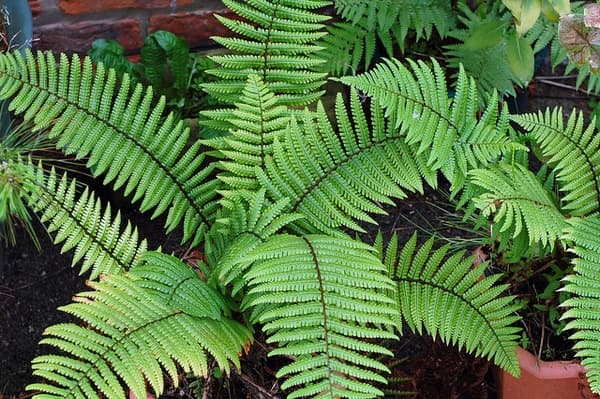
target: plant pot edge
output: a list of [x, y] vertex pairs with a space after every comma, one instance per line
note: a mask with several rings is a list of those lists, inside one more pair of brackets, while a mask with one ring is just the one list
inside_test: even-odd
[[535, 355], [518, 346], [517, 353], [521, 374], [521, 378], [515, 378], [498, 367], [494, 366], [492, 372], [497, 387], [498, 399], [518, 399], [522, 398], [535, 399], [600, 399], [600, 395], [594, 394], [590, 390], [585, 373], [585, 369], [577, 359], [567, 360], [548, 361], [538, 360]]

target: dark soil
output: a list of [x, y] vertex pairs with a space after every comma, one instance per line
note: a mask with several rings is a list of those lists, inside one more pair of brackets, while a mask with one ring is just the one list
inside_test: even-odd
[[[24, 395], [26, 385], [33, 382], [30, 367], [30, 360], [45, 349], [37, 344], [45, 327], [70, 319], [64, 313], [56, 311], [56, 307], [69, 303], [74, 293], [85, 289], [84, 278], [77, 275], [78, 268], [70, 268], [70, 254], [61, 255], [42, 232], [40, 236], [42, 251], [37, 251], [27, 236], [18, 237], [16, 248], [8, 248], [4, 255], [3, 271], [0, 275], [0, 397]], [[393, 377], [388, 389], [390, 398], [403, 397], [442, 399], [495, 399], [494, 386], [489, 373], [489, 363], [458, 351], [428, 337], [417, 336], [407, 332], [393, 347], [395, 358], [390, 361]], [[398, 207], [388, 209], [389, 215], [380, 219], [380, 227], [387, 237], [393, 232], [399, 233], [401, 242], [406, 241], [417, 228], [436, 232], [453, 239], [453, 245], [460, 245], [469, 250], [474, 250], [478, 244], [471, 233], [443, 224], [449, 214], [439, 194], [428, 194], [424, 196], [411, 196], [408, 200], [400, 201]], [[257, 339], [249, 354], [244, 357], [241, 371], [233, 373], [229, 379], [214, 375], [205, 383], [210, 393], [209, 398], [284, 398], [274, 372], [283, 360], [266, 356], [268, 349], [262, 339]], [[528, 111], [563, 103], [566, 109], [577, 106], [585, 109], [589, 97], [582, 93], [547, 85], [538, 81], [531, 89]], [[170, 397], [187, 398], [195, 397], [200, 382], [182, 373], [178, 388], [170, 387], [167, 393]], [[164, 236], [159, 222], [140, 226], [147, 237]], [[183, 250], [177, 247], [177, 238], [171, 237], [166, 245], [180, 254]], [[137, 223], [146, 219], [133, 211], [129, 216]], [[367, 236], [372, 240], [376, 232], [372, 228]]]

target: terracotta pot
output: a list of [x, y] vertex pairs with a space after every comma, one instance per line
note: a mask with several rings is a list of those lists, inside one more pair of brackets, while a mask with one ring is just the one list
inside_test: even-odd
[[593, 394], [590, 390], [585, 374], [585, 370], [577, 360], [567, 361], [541, 361], [534, 355], [519, 347], [517, 353], [521, 370], [521, 378], [516, 378], [495, 367], [493, 371], [497, 385], [498, 399], [600, 399], [600, 395]]

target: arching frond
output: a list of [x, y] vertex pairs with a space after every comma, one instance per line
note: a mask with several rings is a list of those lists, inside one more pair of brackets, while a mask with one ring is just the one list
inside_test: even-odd
[[[271, 91], [279, 96], [281, 105], [305, 105], [316, 101], [322, 94], [321, 88], [325, 82], [325, 74], [313, 71], [313, 67], [324, 62], [313, 55], [322, 48], [313, 44], [325, 34], [323, 24], [329, 17], [313, 11], [330, 3], [328, 1], [318, 0], [224, 0], [222, 3], [241, 18], [232, 19], [216, 15], [217, 19], [226, 27], [235, 33], [238, 37], [213, 37], [214, 40], [233, 53], [211, 57], [221, 68], [207, 71], [219, 78], [219, 82], [203, 84], [204, 89], [212, 96], [231, 105], [237, 102], [249, 74], [257, 74]], [[227, 123], [219, 124], [211, 123], [213, 127], [229, 128]], [[208, 113], [208, 117], [214, 117], [215, 113]]]
[[[395, 299], [405, 321], [412, 330], [421, 333], [425, 331], [434, 337], [438, 336], [445, 342], [466, 348], [470, 353], [487, 358], [514, 375], [519, 375], [520, 371], [516, 354], [516, 349], [520, 335], [519, 330], [515, 325], [519, 318], [516, 313], [520, 306], [513, 301], [514, 296], [502, 296], [508, 285], [495, 284], [501, 276], [497, 275], [481, 278], [487, 265], [485, 262], [478, 266], [473, 266], [473, 257], [465, 257], [464, 251], [449, 254], [449, 244], [433, 251], [434, 238], [429, 239], [420, 249], [416, 248], [417, 236], [413, 235], [403, 248], [399, 256], [396, 249], [398, 243], [396, 235], [390, 242], [388, 248], [382, 255], [391, 277], [396, 282]], [[402, 329], [402, 324], [398, 323], [397, 328]]]
[[487, 191], [473, 200], [475, 206], [481, 210], [484, 215], [493, 216], [494, 223], [498, 225], [499, 232], [514, 238], [522, 234], [527, 235], [530, 247], [539, 243], [545, 247], [553, 248], [557, 240], [561, 237], [566, 226], [566, 221], [550, 191], [547, 190], [533, 173], [517, 162], [513, 165], [501, 163], [496, 166], [483, 169], [477, 169], [470, 172], [471, 180], [474, 184], [483, 188]]
[[600, 219], [597, 214], [584, 218], [570, 218], [565, 238], [573, 242], [574, 246], [570, 250], [577, 256], [573, 261], [574, 273], [566, 276], [564, 290], [574, 295], [561, 305], [567, 309], [561, 318], [569, 320], [564, 330], [576, 330], [571, 334], [570, 338], [576, 341], [574, 347], [576, 356], [581, 358], [581, 363], [586, 369], [587, 378], [593, 391], [600, 392], [600, 315], [598, 311], [600, 307], [600, 290], [598, 286], [600, 279]]
[[206, 377], [209, 370], [209, 356], [214, 359], [221, 369], [228, 373], [231, 362], [239, 368], [238, 354], [251, 336], [251, 332], [237, 322], [229, 319], [228, 305], [218, 292], [206, 285], [192, 269], [177, 259], [160, 253], [149, 252], [143, 255], [143, 264], [125, 275], [108, 275], [100, 282], [87, 284], [95, 291], [80, 293], [75, 298], [76, 303], [64, 306], [62, 310], [78, 318], [90, 327], [86, 328], [72, 323], [55, 325], [46, 329], [42, 342], [62, 351], [66, 355], [42, 355], [33, 360], [34, 375], [44, 378], [47, 382], [31, 384], [28, 389], [39, 391], [35, 398], [100, 398], [100, 390], [107, 399], [125, 398], [124, 385], [130, 388], [137, 397], [146, 397], [146, 381], [157, 395], [164, 389], [163, 369], [176, 384], [178, 380], [177, 362], [185, 371]]
[[391, 355], [389, 351], [378, 344], [366, 341], [396, 337], [389, 330], [396, 311], [390, 298], [385, 293], [393, 287], [392, 283], [383, 273], [383, 266], [371, 251], [371, 247], [353, 240], [316, 235], [302, 237], [279, 235], [256, 247], [247, 257], [253, 264], [245, 276], [251, 288], [243, 303], [246, 308], [253, 308], [253, 319], [264, 325], [263, 329], [269, 334], [268, 342], [278, 343], [278, 348], [271, 351], [269, 356], [282, 355], [295, 359], [292, 363], [280, 369], [276, 376], [287, 378], [281, 388], [293, 390], [287, 397], [372, 398], [383, 394], [369, 382], [375, 381], [385, 383], [386, 379], [380, 374], [388, 372], [387, 367], [373, 358], [375, 354]]
[[424, 176], [430, 184], [435, 185], [436, 175], [425, 164], [425, 159], [416, 155], [414, 150], [404, 142], [404, 137], [386, 123], [381, 108], [372, 103], [371, 112], [372, 123], [370, 127], [357, 94], [352, 92], [350, 104], [352, 112], [350, 117], [341, 96], [337, 96], [335, 108], [339, 133], [331, 125], [324, 107], [320, 103], [316, 114], [307, 111], [301, 124], [293, 121], [282, 141], [275, 140], [273, 158], [267, 160], [264, 170], [257, 171], [261, 185], [265, 187], [270, 197], [276, 199], [285, 197], [289, 198], [292, 211], [301, 213], [306, 217], [297, 224], [307, 231], [329, 232], [341, 225], [362, 231], [356, 220], [375, 222], [368, 213], [383, 213], [381, 203], [391, 203], [390, 197], [403, 198], [406, 190], [423, 192], [422, 180]]
[[74, 154], [78, 157], [88, 157], [88, 166], [96, 176], [104, 174], [104, 183], [114, 182], [115, 189], [124, 186], [125, 194], [133, 193], [133, 201], [141, 200], [140, 209], [144, 211], [154, 209], [153, 216], [157, 216], [168, 210], [166, 228], [169, 232], [183, 222], [184, 240], [198, 243], [206, 230], [214, 209], [218, 180], [203, 182], [212, 171], [212, 166], [205, 167], [199, 142], [185, 149], [189, 135], [189, 129], [171, 114], [164, 116], [165, 99], [161, 99], [156, 107], [151, 107], [153, 97], [151, 88], [143, 89], [140, 84], [131, 89], [128, 76], [124, 74], [121, 84], [117, 85], [114, 70], [106, 72], [101, 65], [94, 69], [89, 58], [81, 60], [75, 54], [70, 61], [63, 53], [58, 66], [52, 53], [38, 53], [35, 57], [28, 51], [26, 59], [17, 52], [0, 54], [0, 99], [11, 99], [10, 109], [28, 120], [33, 120], [37, 129], [52, 125], [50, 136], [58, 138], [58, 147], [68, 154]]
[[95, 279], [102, 274], [117, 273], [129, 269], [137, 263], [140, 257], [147, 249], [146, 239], [140, 241], [137, 228], [127, 222], [126, 227], [121, 230], [121, 217], [119, 212], [113, 219], [109, 203], [104, 208], [99, 200], [87, 187], [82, 193], [78, 192], [75, 179], [68, 180], [66, 173], [59, 177], [53, 169], [46, 175], [41, 165], [35, 168], [31, 164], [22, 166], [27, 169], [22, 183], [26, 191], [25, 197], [32, 210], [38, 214], [50, 233], [54, 233], [54, 244], [62, 244], [62, 253], [74, 249], [73, 265], [81, 261], [80, 274], [90, 271], [90, 279]]
[[450, 99], [444, 71], [436, 61], [432, 60], [433, 68], [421, 61], [417, 62], [408, 59], [409, 69], [398, 60], [392, 59], [378, 64], [373, 70], [354, 77], [343, 77], [341, 81], [368, 94], [377, 103], [386, 110], [386, 116], [390, 119], [392, 126], [399, 129], [404, 134], [407, 143], [418, 147], [418, 154], [424, 154], [428, 159], [428, 165], [434, 169], [440, 169], [456, 189], [462, 187], [468, 170], [494, 161], [503, 153], [520, 147], [508, 139], [508, 114], [505, 108], [500, 114], [497, 105], [497, 97], [490, 101], [481, 118], [477, 117], [478, 108], [476, 83], [461, 69], [457, 77], [455, 97]]
[[534, 136], [535, 141], [540, 147], [546, 163], [555, 169], [558, 187], [563, 194], [561, 198], [563, 209], [571, 215], [580, 216], [600, 210], [600, 136], [594, 127], [593, 121], [588, 127], [584, 129], [584, 121], [582, 112], [572, 112], [565, 126], [562, 108], [553, 108], [533, 114], [515, 115], [511, 118]]

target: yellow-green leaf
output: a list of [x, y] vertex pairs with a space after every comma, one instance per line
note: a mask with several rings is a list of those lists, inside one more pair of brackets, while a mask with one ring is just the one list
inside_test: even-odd
[[541, 12], [542, 4], [542, 0], [502, 0], [504, 5], [510, 10], [515, 19], [517, 32], [521, 35], [527, 32], [536, 22]]

